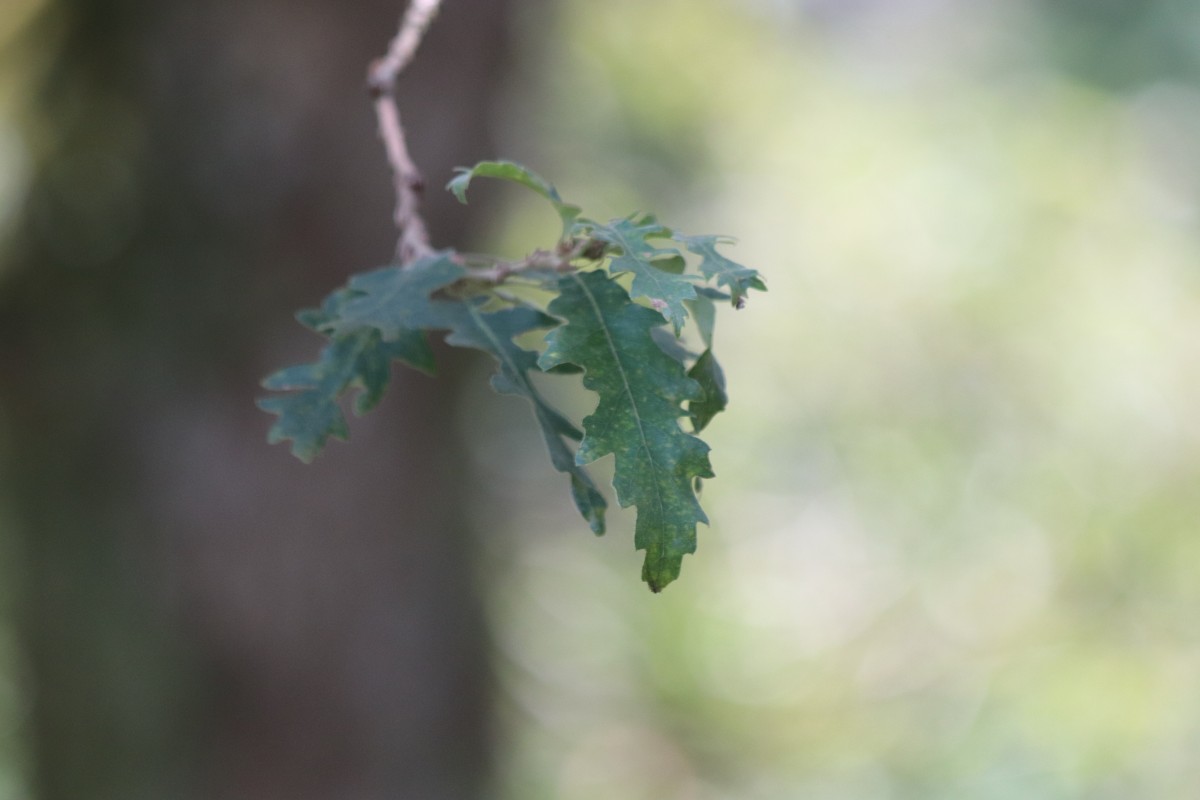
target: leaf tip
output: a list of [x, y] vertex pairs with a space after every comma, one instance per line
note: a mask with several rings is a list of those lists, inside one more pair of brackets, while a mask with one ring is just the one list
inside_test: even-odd
[[313, 463], [317, 454], [316, 452], [294, 446], [291, 449], [292, 455], [306, 465]]
[[461, 204], [467, 205], [466, 191], [471, 179], [471, 169], [459, 167], [455, 169], [456, 175], [446, 184], [445, 188], [452, 193]]
[[645, 571], [642, 577], [652, 593], [659, 594], [678, 577], [678, 573], [673, 575], [667, 574], [651, 574]]
[[683, 553], [667, 554], [662, 547], [649, 547], [643, 564], [642, 579], [653, 593], [659, 593], [678, 578], [681, 572]]

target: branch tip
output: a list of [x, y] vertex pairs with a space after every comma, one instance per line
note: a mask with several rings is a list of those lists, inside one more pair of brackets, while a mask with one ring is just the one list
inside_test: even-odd
[[411, 0], [397, 33], [384, 56], [373, 61], [368, 65], [367, 88], [375, 106], [379, 132], [392, 171], [396, 200], [394, 220], [400, 234], [396, 252], [402, 265], [433, 251], [419, 208], [419, 198], [426, 184], [409, 156], [399, 110], [395, 97], [395, 85], [398, 75], [411, 61], [440, 5], [441, 0]]

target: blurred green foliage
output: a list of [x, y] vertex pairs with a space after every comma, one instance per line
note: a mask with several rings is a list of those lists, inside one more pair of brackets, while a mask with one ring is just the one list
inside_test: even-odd
[[1119, 91], [1135, 91], [1145, 83], [1161, 80], [1182, 80], [1192, 82], [1200, 80], [1200, 49], [1195, 45], [1200, 33], [1200, 6], [1191, 0], [1146, 0], [1132, 3], [1125, 0], [1043, 0], [1034, 7], [1046, 22], [1048, 53], [1052, 59], [1075, 77]]
[[[651, 601], [625, 579], [633, 558], [620, 547], [622, 514], [598, 561], [595, 542], [572, 532], [569, 509], [540, 503], [542, 479], [490, 460], [513, 442], [484, 443], [479, 465], [494, 495], [516, 492], [510, 532], [494, 542], [493, 616], [502, 700], [503, 796], [513, 798], [1110, 798], [1192, 796], [1200, 786], [1200, 535], [1200, 373], [1200, 98], [1195, 3], [811, 3], [809, 14], [785, 3], [568, 1], [528, 36], [545, 101], [512, 126], [513, 154], [557, 176], [566, 196], [656, 211], [692, 228], [717, 228], [739, 236], [737, 258], [770, 274], [772, 291], [717, 331], [732, 392], [729, 411], [710, 427], [716, 481], [704, 488], [712, 524], [673, 592]], [[469, 432], [523, 421], [471, 408]], [[518, 210], [514, 232], [550, 220]]]

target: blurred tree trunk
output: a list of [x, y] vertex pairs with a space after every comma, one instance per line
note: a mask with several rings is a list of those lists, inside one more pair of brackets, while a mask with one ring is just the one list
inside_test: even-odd
[[[252, 406], [263, 373], [314, 356], [321, 341], [291, 321], [292, 309], [313, 304], [353, 272], [387, 262], [392, 251], [390, 180], [362, 85], [368, 60], [382, 53], [404, 7], [400, 0], [345, 3], [285, 0], [54, 0], [25, 41], [23, 56], [46, 60], [42, 83], [29, 94], [36, 171], [23, 228], [0, 281], [0, 439], [25, 580], [19, 619], [28, 670], [34, 792], [42, 800], [170, 798], [465, 798], [478, 796], [487, 767], [487, 674], [481, 610], [464, 507], [465, 479], [452, 418], [461, 356], [442, 352], [443, 376], [436, 380], [398, 371], [389, 400], [310, 467], [263, 441], [270, 419]], [[451, 0], [401, 83], [400, 101], [415, 158], [433, 187], [426, 205], [435, 245], [462, 243], [467, 214], [437, 191], [452, 166], [492, 155], [486, 117], [506, 64], [508, 1]]]

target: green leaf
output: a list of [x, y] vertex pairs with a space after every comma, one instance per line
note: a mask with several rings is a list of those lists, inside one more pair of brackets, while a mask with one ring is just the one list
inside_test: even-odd
[[651, 264], [662, 271], [676, 275], [680, 275], [684, 273], [686, 269], [686, 261], [683, 256], [679, 254], [677, 254], [663, 258], [657, 258]]
[[613, 275], [629, 272], [634, 275], [631, 291], [632, 296], [647, 298], [672, 324], [678, 337], [687, 316], [684, 301], [696, 298], [694, 276], [681, 274], [678, 249], [671, 247], [659, 247], [647, 240], [656, 238], [665, 239], [671, 237], [671, 231], [649, 217], [638, 218], [631, 217], [612, 221], [609, 225], [593, 224], [592, 237], [616, 248], [619, 252], [613, 255], [608, 268]]
[[697, 522], [708, 522], [692, 489], [695, 478], [712, 476], [707, 444], [681, 430], [682, 401], [702, 398], [701, 386], [685, 375], [682, 366], [659, 348], [649, 333], [663, 322], [658, 314], [632, 302], [624, 289], [601, 271], [567, 274], [560, 280], [560, 296], [550, 303], [548, 311], [567, 322], [547, 335], [547, 349], [538, 361], [544, 370], [562, 363], [574, 363], [584, 368], [584, 386], [600, 395], [597, 410], [584, 420], [585, 435], [575, 460], [582, 465], [611, 452], [615, 457], [615, 486], [621, 506], [637, 506], [635, 545], [646, 552], [642, 576], [653, 591], [659, 591], [678, 576], [684, 555], [695, 551]]
[[528, 373], [537, 369], [537, 354], [517, 346], [512, 339], [529, 331], [557, 326], [560, 321], [530, 308], [520, 307], [491, 312], [483, 312], [477, 302], [454, 302], [436, 301], [430, 307], [431, 327], [451, 329], [445, 340], [451, 345], [481, 350], [493, 356], [499, 363], [499, 371], [492, 376], [491, 383], [498, 392], [523, 396], [531, 402], [554, 467], [569, 476], [573, 500], [594, 533], [603, 534], [605, 527], [604, 516], [607, 504], [591, 478], [575, 460], [575, 455], [563, 438], [578, 441], [582, 436], [578, 429], [547, 403], [531, 382]]
[[696, 359], [697, 355], [686, 348], [680, 340], [664, 327], [656, 327], [651, 332], [651, 336], [660, 349], [681, 364]]
[[410, 339], [422, 328], [428, 327], [429, 298], [432, 293], [464, 277], [467, 271], [451, 259], [449, 251], [443, 251], [417, 260], [404, 267], [390, 266], [355, 276], [338, 296], [338, 303], [325, 310], [328, 318], [317, 327], [322, 331], [335, 337], [363, 330], [377, 330], [384, 341]]
[[714, 300], [730, 300], [731, 296], [727, 293], [708, 286], [697, 286], [696, 291], [698, 296]]
[[[290, 440], [294, 455], [312, 461], [330, 437], [347, 438], [348, 428], [341, 397], [356, 390], [353, 408], [359, 415], [379, 403], [388, 384], [391, 362], [399, 360], [431, 373], [435, 363], [424, 331], [445, 331], [448, 344], [485, 351], [499, 362], [490, 384], [499, 392], [525, 397], [531, 404], [554, 467], [568, 477], [575, 504], [594, 532], [603, 534], [607, 504], [583, 465], [608, 454], [615, 456], [614, 486], [621, 506], [636, 506], [635, 546], [646, 553], [641, 576], [656, 593], [678, 577], [684, 556], [696, 550], [696, 524], [708, 521], [697, 496], [703, 478], [712, 477], [708, 445], [696, 436], [728, 405], [724, 373], [713, 355], [714, 301], [729, 300], [741, 308], [750, 290], [766, 290], [760, 274], [718, 253], [723, 237], [678, 235], [649, 215], [636, 214], [604, 224], [582, 217], [579, 207], [565, 203], [553, 185], [532, 171], [511, 161], [486, 161], [459, 172], [446, 186], [463, 204], [474, 177], [517, 182], [549, 202], [562, 220], [563, 234], [554, 250], [535, 250], [527, 259], [511, 262], [444, 251], [426, 256], [403, 268], [391, 266], [361, 274], [327, 297], [320, 308], [299, 312], [299, 322], [330, 338], [316, 362], [283, 369], [263, 381], [266, 388], [286, 393], [259, 399], [260, 408], [277, 415], [267, 439], [272, 442]], [[582, 432], [543, 398], [534, 382], [533, 372], [581, 373], [584, 386], [600, 396], [596, 410], [583, 421]], [[690, 315], [696, 322], [703, 351], [698, 356], [679, 338]], [[550, 329], [541, 357], [529, 348], [538, 332]]]
[[520, 164], [509, 161], [483, 161], [470, 168], [456, 168], [457, 175], [446, 186], [462, 204], [466, 204], [466, 193], [471, 181], [475, 177], [493, 178], [515, 182], [530, 189], [549, 201], [555, 209], [563, 223], [564, 235], [574, 222], [582, 209], [578, 207], [564, 202], [553, 185], [539, 175]]
[[691, 400], [688, 405], [688, 413], [692, 420], [695, 433], [703, 430], [715, 416], [726, 408], [728, 403], [724, 373], [714, 356], [711, 349], [707, 349], [697, 360], [687, 374], [700, 385], [705, 395], [701, 399]]
[[377, 405], [383, 395], [389, 380], [391, 362], [396, 359], [407, 360], [411, 357], [411, 343], [405, 340], [384, 343], [375, 331], [361, 331], [332, 340], [322, 351], [317, 362], [283, 369], [266, 378], [262, 385], [266, 388], [290, 393], [258, 399], [257, 404], [262, 410], [279, 415], [268, 434], [268, 442], [275, 443], [291, 439], [292, 453], [306, 463], [313, 461], [330, 436], [348, 439], [348, 425], [338, 402], [339, 396], [352, 389], [361, 389], [353, 407], [359, 416]]
[[380, 402], [389, 380], [391, 361], [398, 360], [429, 374], [435, 371], [434, 357], [421, 327], [428, 327], [429, 294], [459, 279], [465, 271], [448, 258], [448, 253], [439, 253], [416, 261], [406, 268], [388, 267], [354, 277], [347, 286], [330, 294], [319, 309], [308, 309], [296, 315], [301, 323], [330, 337], [316, 363], [285, 368], [264, 380], [264, 388], [292, 392], [286, 395], [262, 398], [257, 403], [263, 410], [280, 415], [267, 436], [270, 443], [292, 439], [292, 453], [308, 463], [318, 454], [330, 436], [346, 439], [349, 431], [337, 399], [350, 389], [361, 388], [354, 407], [356, 414], [365, 413]]
[[[716, 309], [712, 297], [702, 292], [698, 297], [687, 304], [695, 321], [704, 345], [711, 350], [713, 343], [713, 335], [715, 324]], [[717, 299], [728, 299], [728, 295], [723, 295]]]
[[730, 260], [715, 250], [719, 243], [728, 243], [729, 239], [717, 236], [690, 236], [676, 235], [676, 240], [684, 244], [686, 249], [702, 258], [699, 269], [706, 279], [716, 278], [718, 286], [727, 286], [732, 296], [732, 304], [739, 309], [744, 306], [747, 293], [751, 288], [766, 292], [766, 286], [758, 272]]

